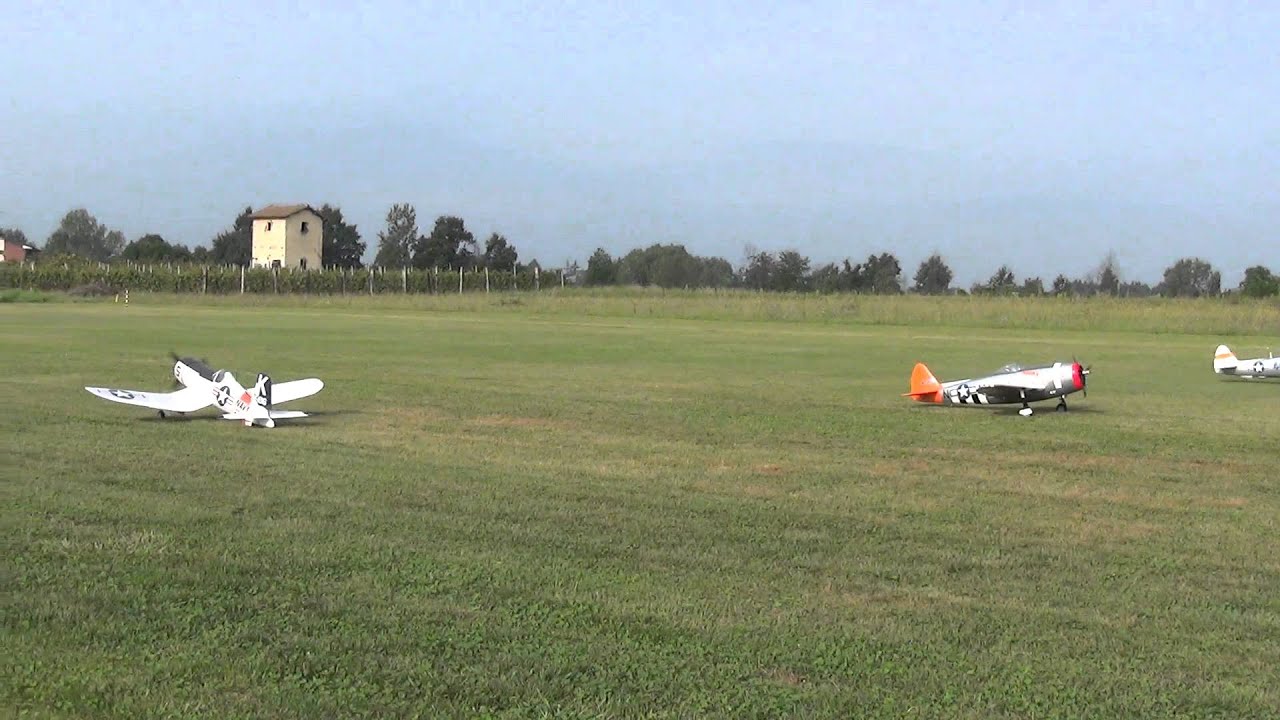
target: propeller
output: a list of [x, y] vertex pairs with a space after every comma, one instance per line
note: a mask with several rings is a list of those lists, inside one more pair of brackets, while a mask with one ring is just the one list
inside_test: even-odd
[[[171, 350], [169, 353], [170, 358], [176, 363], [179, 362], [187, 362], [175, 352]], [[183, 387], [178, 381], [171, 371], [170, 378], [173, 388], [180, 389]], [[208, 361], [204, 358], [193, 358], [204, 364], [208, 366]]]
[[1087, 398], [1087, 377], [1090, 373], [1091, 365], [1081, 365], [1078, 360], [1073, 354], [1073, 365], [1080, 365], [1081, 368], [1081, 382], [1082, 386], [1081, 388], [1083, 397]]

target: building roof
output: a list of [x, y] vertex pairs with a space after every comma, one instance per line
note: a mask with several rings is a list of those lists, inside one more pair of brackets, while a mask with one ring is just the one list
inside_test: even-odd
[[273, 204], [262, 208], [251, 215], [251, 219], [285, 219], [305, 210], [308, 210], [317, 215], [320, 214], [315, 209], [306, 204]]

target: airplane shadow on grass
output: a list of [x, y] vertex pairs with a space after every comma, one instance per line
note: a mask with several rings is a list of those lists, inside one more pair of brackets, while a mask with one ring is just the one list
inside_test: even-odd
[[[278, 421], [273, 429], [278, 430], [293, 427], [303, 428], [315, 425], [322, 425], [329, 418], [363, 414], [362, 410], [338, 409], [337, 410], [307, 411], [307, 417], [301, 418], [291, 418]], [[156, 423], [182, 423], [194, 421], [205, 421], [231, 423], [237, 423], [241, 421], [224, 420], [219, 414], [185, 414], [168, 412], [162, 418], [157, 412], [136, 419], [141, 422]]]
[[[918, 408], [933, 412], [974, 411], [985, 411], [994, 416], [1017, 416], [1022, 407], [1017, 404], [999, 406], [965, 405], [922, 405]], [[1060, 412], [1056, 410], [1056, 405], [1046, 403], [1043, 407], [1031, 406], [1034, 411], [1032, 417], [1055, 415], [1067, 416], [1080, 414], [1093, 415], [1106, 414], [1106, 411], [1091, 405], [1070, 405], [1068, 411]]]

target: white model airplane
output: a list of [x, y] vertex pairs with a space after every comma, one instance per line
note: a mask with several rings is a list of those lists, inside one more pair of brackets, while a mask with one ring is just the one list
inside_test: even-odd
[[951, 405], [1022, 404], [1019, 415], [1030, 416], [1033, 412], [1028, 403], [1058, 398], [1057, 411], [1067, 411], [1066, 395], [1079, 391], [1085, 391], [1089, 369], [1074, 361], [1070, 363], [1058, 362], [1048, 365], [1025, 367], [1015, 363], [1004, 366], [992, 374], [984, 377], [940, 383], [923, 363], [916, 363], [910, 379], [910, 392], [903, 395], [918, 402]]
[[174, 355], [173, 376], [182, 389], [166, 393], [155, 393], [99, 387], [84, 387], [90, 393], [111, 401], [150, 408], [158, 411], [162, 419], [169, 413], [191, 413], [216, 404], [223, 412], [222, 419], [241, 420], [247, 428], [256, 424], [272, 429], [276, 420], [308, 417], [304, 412], [274, 409], [274, 404], [287, 402], [317, 394], [323, 387], [323, 381], [311, 378], [274, 384], [267, 375], [259, 373], [253, 389], [247, 391], [228, 370], [214, 370], [202, 361], [190, 357], [180, 358]]
[[1280, 359], [1269, 353], [1269, 358], [1258, 358], [1241, 360], [1225, 345], [1219, 345], [1215, 351], [1213, 366], [1215, 373], [1248, 378], [1280, 378]]

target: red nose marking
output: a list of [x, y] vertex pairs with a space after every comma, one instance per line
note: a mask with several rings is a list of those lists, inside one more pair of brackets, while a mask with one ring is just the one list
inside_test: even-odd
[[1072, 377], [1075, 390], [1082, 390], [1084, 386], [1083, 370], [1081, 364], [1077, 362], [1072, 364]]

